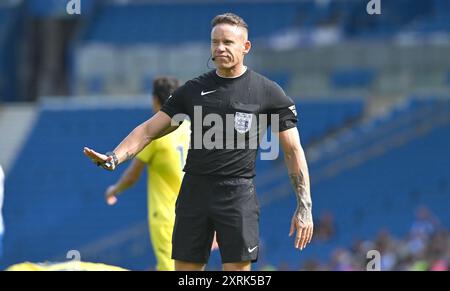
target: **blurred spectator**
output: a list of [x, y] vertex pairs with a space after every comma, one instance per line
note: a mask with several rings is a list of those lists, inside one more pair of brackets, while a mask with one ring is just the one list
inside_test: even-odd
[[441, 259], [434, 262], [431, 266], [430, 271], [448, 271], [449, 269], [449, 265], [448, 260]]
[[413, 255], [417, 256], [421, 256], [425, 250], [429, 239], [437, 230], [439, 226], [439, 222], [430, 212], [426, 207], [422, 206], [416, 210], [416, 218], [411, 227], [408, 242], [408, 246], [409, 250]]
[[411, 233], [406, 243], [408, 248], [408, 251], [412, 254], [416, 256], [418, 256], [424, 251], [426, 244], [426, 237], [420, 236], [416, 234]]
[[375, 250], [376, 248], [375, 243], [371, 241], [367, 240], [365, 241], [359, 240], [355, 240], [357, 241], [354, 241], [352, 246], [351, 249], [351, 253], [353, 254], [354, 258], [354, 263], [358, 266], [363, 266], [367, 264], [367, 255], [370, 250]]
[[352, 254], [348, 251], [344, 249], [340, 248], [339, 248], [334, 251], [332, 255], [331, 270], [336, 271], [352, 271], [356, 269], [354, 267], [353, 269], [352, 258]]
[[303, 267], [303, 268], [299, 269], [302, 271], [304, 270], [311, 271], [318, 271], [323, 270], [318, 261], [313, 259], [310, 259], [306, 261]]
[[411, 234], [414, 236], [426, 237], [430, 235], [436, 231], [439, 226], [439, 222], [430, 212], [425, 206], [422, 206], [417, 209], [416, 214], [416, 219], [413, 223], [411, 229]]
[[314, 235], [315, 239], [322, 241], [328, 241], [334, 237], [335, 233], [334, 219], [332, 214], [330, 213], [332, 212], [324, 212], [320, 217], [316, 227], [315, 226]]
[[427, 246], [426, 253], [430, 260], [433, 261], [438, 261], [444, 258], [447, 258], [447, 261], [450, 257], [450, 237], [449, 233], [443, 230], [441, 230], [432, 236]]
[[380, 252], [381, 258], [381, 271], [391, 270], [410, 271], [448, 271], [450, 267], [450, 235], [448, 231], [440, 225], [438, 221], [427, 208], [422, 206], [416, 211], [416, 220], [412, 223], [411, 230], [405, 239], [400, 240], [394, 239], [390, 233], [382, 228], [374, 241], [365, 241], [359, 240], [355, 241], [350, 249], [337, 248], [333, 251], [331, 261], [327, 264], [321, 265], [313, 259], [307, 260], [300, 270], [332, 270], [337, 271], [366, 270], [367, 261], [366, 257], [368, 250], [376, 250]]
[[394, 239], [393, 239], [388, 231], [383, 229], [379, 233], [375, 243], [375, 249], [379, 251], [381, 255], [381, 270], [393, 270], [395, 266], [397, 261], [396, 250], [396, 243]]
[[420, 261], [415, 261], [411, 268], [410, 267], [409, 271], [427, 271], [429, 266], [427, 262], [423, 260], [418, 260]]

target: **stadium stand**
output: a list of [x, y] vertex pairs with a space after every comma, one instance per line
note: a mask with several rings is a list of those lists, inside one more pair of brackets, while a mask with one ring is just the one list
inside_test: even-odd
[[16, 73], [17, 69], [15, 61], [17, 57], [17, 52], [15, 52], [17, 36], [17, 22], [20, 10], [19, 12], [17, 5], [2, 5], [0, 2], [0, 101], [14, 101], [14, 95], [17, 91], [16, 85], [17, 79]]
[[[273, 34], [285, 30], [290, 27], [300, 27], [304, 29], [312, 29], [326, 25], [337, 26], [349, 37], [391, 37], [395, 34], [414, 25], [422, 25], [432, 31], [437, 31], [449, 28], [445, 18], [448, 14], [448, 4], [443, 0], [409, 2], [405, 0], [394, 0], [384, 4], [385, 12], [376, 19], [365, 13], [353, 13], [358, 10], [365, 11], [367, 3], [360, 1], [340, 1], [318, 2], [311, 0], [303, 1], [284, 1], [280, 3], [273, 1], [234, 3], [224, 3], [220, 2], [212, 4], [200, 1], [184, 4], [161, 4], [150, 1], [124, 4], [119, 1], [108, 1], [100, 8], [93, 26], [89, 29], [84, 37], [84, 41], [94, 41], [121, 44], [131, 44], [141, 42], [155, 42], [169, 44], [197, 41], [206, 41], [209, 34], [210, 15], [214, 15], [228, 11], [234, 11], [245, 18], [252, 29], [252, 35], [256, 38]], [[180, 26], [176, 23], [167, 23], [167, 19], [177, 19], [185, 25]]]
[[[110, 261], [120, 262], [118, 265], [144, 269], [150, 266], [148, 257], [149, 253], [141, 253], [148, 245], [147, 228], [145, 224], [130, 235], [129, 231], [136, 229], [136, 224], [146, 220], [146, 198], [145, 183], [138, 183], [135, 198], [122, 201], [115, 210], [109, 209], [103, 199], [103, 186], [113, 181], [111, 175], [106, 175], [94, 167], [85, 168], [89, 166], [80, 154], [86, 143], [95, 143], [98, 148], [106, 148], [117, 142], [139, 123], [148, 118], [150, 110], [139, 109], [129, 110], [111, 108], [106, 110], [42, 110], [27, 141], [22, 149], [14, 166], [9, 174], [5, 191], [15, 195], [6, 195], [5, 212], [6, 223], [10, 231], [5, 243], [6, 250], [4, 260], [8, 265], [24, 261], [65, 261], [66, 252], [72, 249], [80, 250], [83, 256], [92, 256], [93, 261], [99, 258], [102, 252], [97, 249], [103, 247], [103, 251], [113, 254], [108, 242], [93, 243], [116, 233], [117, 239], [127, 246], [132, 245], [137, 232], [140, 249], [133, 249], [137, 253], [112, 257], [102, 263]], [[119, 232], [124, 229], [130, 229], [124, 235]], [[82, 248], [89, 244], [86, 250]]]
[[[329, 173], [319, 181], [317, 180], [323, 170], [320, 160], [310, 164], [315, 202], [316, 216], [330, 210], [335, 218], [336, 232], [331, 240], [324, 242], [316, 242], [309, 248], [305, 250], [302, 256], [294, 255], [296, 250], [284, 247], [291, 242], [286, 235], [287, 230], [277, 226], [287, 224], [287, 218], [276, 214], [292, 212], [295, 204], [295, 198], [289, 194], [289, 182], [281, 173], [283, 169], [279, 168], [280, 176], [267, 182], [266, 176], [259, 180], [259, 190], [263, 200], [267, 205], [262, 212], [262, 229], [267, 233], [266, 242], [268, 261], [282, 263], [279, 258], [284, 258], [284, 262], [290, 264], [290, 268], [300, 268], [300, 264], [311, 258], [324, 262], [330, 260], [332, 251], [339, 246], [350, 247], [353, 241], [373, 238], [382, 228], [397, 236], [406, 236], [413, 219], [413, 209], [426, 204], [448, 229], [450, 221], [446, 200], [450, 192], [447, 167], [449, 163], [448, 154], [450, 139], [450, 104], [449, 100], [429, 100], [411, 102], [411, 107], [402, 108], [403, 113], [394, 111], [391, 115], [399, 117], [406, 114], [428, 111], [428, 116], [421, 116], [423, 123], [408, 123], [394, 130], [386, 131], [380, 136], [376, 129], [390, 127], [394, 122], [386, 121], [372, 124], [376, 128], [369, 131], [356, 131], [351, 140], [359, 149], [348, 150], [350, 160], [360, 148], [372, 146], [383, 138], [395, 144], [390, 148], [385, 145], [378, 150], [377, 154], [359, 162], [350, 161], [350, 167]], [[341, 151], [342, 144], [335, 147], [329, 154], [332, 162], [341, 159], [344, 155]], [[413, 137], [397, 140], [404, 132], [413, 133]]]
[[[450, 253], [448, 198], [450, 194], [449, 156], [450, 140], [450, 41], [450, 2], [446, 0], [415, 1], [405, 0], [383, 1], [382, 15], [372, 16], [365, 13], [367, 1], [264, 0], [254, 1], [162, 1], [82, 0], [86, 9], [73, 25], [79, 30], [63, 42], [70, 43], [61, 55], [68, 63], [51, 59], [64, 38], [47, 38], [44, 29], [33, 49], [49, 44], [55, 51], [45, 51], [50, 64], [23, 53], [30, 43], [18, 41], [29, 38], [37, 18], [51, 31], [69, 19], [61, 2], [49, 0], [18, 1], [13, 5], [0, 5], [0, 102], [27, 100], [22, 92], [33, 87], [26, 73], [35, 74], [36, 85], [50, 86], [52, 82], [39, 79], [58, 65], [71, 87], [66, 93], [66, 100], [57, 106], [44, 102], [34, 105], [39, 112], [25, 143], [14, 151], [1, 147], [13, 164], [8, 168], [5, 192], [4, 215], [6, 227], [0, 269], [22, 262], [64, 262], [68, 251], [80, 250], [82, 261], [108, 264], [132, 270], [148, 270], [155, 264], [148, 237], [145, 181], [140, 181], [133, 190], [134, 194], [110, 209], [103, 201], [104, 188], [117, 178], [126, 167], [120, 167], [115, 175], [93, 168], [81, 153], [86, 144], [105, 153], [133, 128], [152, 114], [148, 102], [135, 105], [136, 96], [151, 92], [151, 81], [156, 75], [169, 74], [187, 80], [212, 68], [208, 60], [211, 17], [230, 10], [244, 17], [249, 25], [253, 48], [246, 61], [249, 67], [278, 82], [295, 101], [299, 118], [298, 125], [310, 168], [316, 235], [311, 245], [300, 253], [292, 247], [293, 241], [288, 236], [290, 216], [296, 204], [282, 155], [275, 161], [257, 161], [256, 185], [261, 208], [261, 237], [260, 258], [254, 269], [364, 270], [367, 249], [383, 250], [383, 270], [402, 270], [449, 269]], [[0, 129], [24, 131], [35, 116], [12, 114], [0, 107]], [[220, 270], [220, 258], [216, 251], [208, 268]], [[427, 221], [423, 221], [423, 206], [428, 209]], [[2, 130], [3, 145], [9, 132]], [[24, 119], [12, 127], [13, 119]], [[122, 101], [114, 104], [113, 96]], [[41, 62], [40, 68], [30, 66]], [[5, 122], [5, 117], [17, 116]]]

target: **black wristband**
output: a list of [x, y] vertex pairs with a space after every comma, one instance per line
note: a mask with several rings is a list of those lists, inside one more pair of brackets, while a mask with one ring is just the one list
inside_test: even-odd
[[115, 168], [119, 163], [117, 156], [113, 151], [110, 151], [108, 152], [104, 155], [110, 156], [112, 157], [112, 161], [114, 165]]

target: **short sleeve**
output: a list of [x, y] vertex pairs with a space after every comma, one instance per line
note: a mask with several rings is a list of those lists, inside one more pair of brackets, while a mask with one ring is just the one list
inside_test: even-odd
[[295, 104], [291, 98], [287, 96], [283, 90], [279, 85], [274, 82], [270, 81], [267, 88], [267, 94], [269, 102], [267, 110], [269, 114], [277, 114], [279, 118], [279, 131], [281, 132], [291, 128], [296, 127], [297, 123], [297, 111], [295, 107]]
[[186, 114], [186, 107], [185, 103], [187, 98], [186, 94], [188, 83], [186, 83], [186, 84], [180, 87], [173, 92], [173, 93], [163, 105], [161, 109], [161, 111], [162, 111], [169, 115], [171, 118], [177, 114]]

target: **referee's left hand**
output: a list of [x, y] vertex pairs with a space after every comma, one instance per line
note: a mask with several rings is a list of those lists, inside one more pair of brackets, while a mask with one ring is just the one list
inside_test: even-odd
[[295, 212], [292, 218], [289, 236], [291, 236], [296, 232], [294, 247], [303, 250], [310, 242], [312, 238], [313, 232], [313, 222], [311, 210], [304, 209], [300, 209]]
[[[89, 148], [85, 147], [83, 151], [86, 156], [91, 159], [92, 162], [98, 166], [102, 166], [104, 168], [108, 170], [113, 170], [115, 169], [115, 165], [112, 161], [112, 157], [101, 154]], [[108, 167], [104, 164], [108, 163], [109, 167]]]

